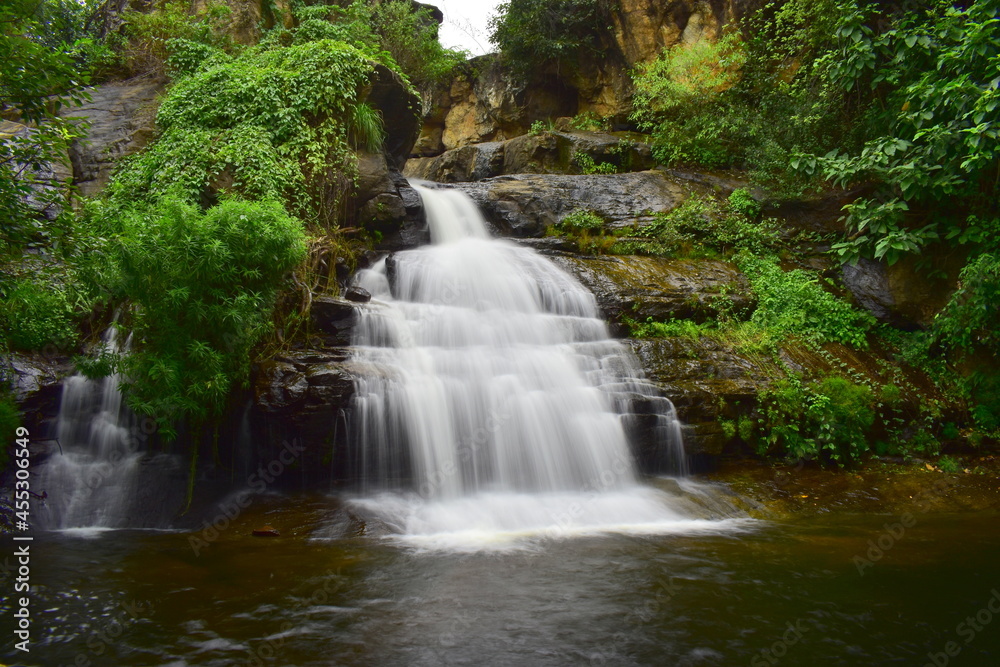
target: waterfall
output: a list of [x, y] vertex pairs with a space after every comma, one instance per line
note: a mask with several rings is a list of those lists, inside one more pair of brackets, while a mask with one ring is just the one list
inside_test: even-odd
[[634, 399], [658, 408], [654, 426], [679, 473], [684, 460], [674, 408], [644, 381], [632, 355], [610, 336], [592, 294], [569, 275], [529, 248], [493, 238], [475, 204], [462, 192], [416, 186], [424, 201], [432, 244], [395, 254], [357, 275], [356, 282], [374, 295], [372, 305], [363, 309], [352, 340], [354, 360], [371, 371], [356, 382], [353, 423], [354, 461], [368, 498], [357, 502], [401, 534], [416, 538], [449, 535], [461, 541], [472, 533], [489, 540], [500, 534], [602, 532], [626, 526], [636, 530], [668, 530], [689, 521], [672, 510], [653, 489], [640, 485], [626, 430], [626, 414]]
[[[165, 491], [177, 466], [172, 456], [158, 455], [145, 466], [142, 446], [156, 429], [153, 422], [139, 419], [124, 403], [119, 387], [122, 378], [116, 374], [93, 380], [78, 374], [65, 379], [56, 427], [59, 449], [40, 466], [37, 485], [47, 496], [37, 506], [34, 514], [43, 530], [132, 528], [165, 526], [175, 508], [170, 501], [176, 494]], [[120, 344], [117, 327], [112, 326], [104, 336], [103, 351], [112, 354], [128, 351], [131, 342], [130, 337]]]

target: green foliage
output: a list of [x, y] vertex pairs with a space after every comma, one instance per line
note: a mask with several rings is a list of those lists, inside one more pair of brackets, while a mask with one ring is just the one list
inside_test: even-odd
[[601, 25], [606, 9], [604, 0], [508, 0], [497, 7], [498, 13], [490, 19], [490, 41], [498, 47], [504, 60], [515, 73], [524, 77], [549, 64], [570, 67], [582, 51], [597, 51], [599, 44], [597, 26]]
[[961, 271], [959, 284], [945, 308], [936, 316], [933, 329], [939, 341], [949, 348], [970, 351], [980, 348], [994, 354], [1000, 353], [1000, 312], [997, 307], [1000, 302], [1000, 252], [983, 253], [972, 259]]
[[618, 173], [618, 168], [614, 163], [606, 162], [596, 163], [594, 159], [588, 154], [578, 150], [574, 155], [573, 160], [579, 166], [581, 173], [586, 175], [601, 174], [613, 174]]
[[762, 208], [761, 203], [756, 200], [746, 188], [738, 188], [731, 193], [728, 199], [728, 203], [731, 210], [739, 214], [752, 219], [760, 215]]
[[0, 305], [0, 334], [16, 348], [23, 350], [40, 350], [49, 345], [66, 348], [76, 342], [77, 336], [72, 307], [64, 287], [52, 281], [40, 283], [27, 277], [8, 284], [0, 284], [0, 296], [4, 297]]
[[947, 473], [957, 473], [962, 472], [962, 467], [961, 462], [948, 455], [940, 457], [938, 461], [938, 466], [941, 471]]
[[120, 65], [129, 76], [147, 73], [168, 73], [176, 77], [191, 73], [201, 61], [218, 52], [234, 52], [239, 49], [232, 39], [232, 9], [223, 1], [209, 1], [197, 13], [190, 11], [190, 3], [183, 0], [168, 0], [151, 12], [129, 10], [124, 13], [125, 22], [123, 37], [110, 37], [111, 44], [119, 48], [121, 56]]
[[762, 432], [758, 447], [760, 453], [783, 453], [795, 459], [823, 457], [842, 465], [849, 462], [856, 462], [868, 450], [867, 435], [875, 420], [873, 395], [868, 387], [856, 384], [842, 377], [830, 376], [814, 383], [804, 383], [794, 375], [778, 382], [760, 394], [763, 415]]
[[752, 320], [782, 335], [797, 336], [814, 343], [837, 342], [859, 349], [868, 348], [867, 335], [876, 321], [870, 313], [856, 309], [848, 303], [822, 288], [817, 277], [801, 269], [784, 272], [775, 260], [744, 253], [736, 258], [737, 265], [748, 278], [758, 302]]
[[107, 192], [106, 215], [133, 208], [139, 203], [152, 204], [168, 192], [181, 192], [189, 202], [202, 202], [220, 187], [250, 198], [282, 198], [292, 213], [308, 222], [335, 227], [343, 198], [357, 173], [353, 147], [361, 144], [372, 148], [382, 140], [381, 121], [370, 107], [360, 108], [356, 101], [374, 69], [368, 58], [344, 43], [323, 40], [274, 50], [251, 49], [232, 60], [201, 69], [176, 83], [161, 106], [156, 120], [164, 135], [150, 149], [124, 162]]
[[619, 242], [613, 251], [619, 254], [636, 254], [660, 256], [729, 256], [741, 250], [756, 254], [763, 254], [774, 251], [779, 246], [778, 225], [773, 219], [755, 222], [735, 208], [732, 202], [725, 204], [710, 198], [691, 196], [675, 209], [655, 216], [654, 222], [636, 230], [630, 238]]
[[564, 217], [557, 225], [549, 229], [550, 234], [564, 235], [575, 242], [580, 252], [591, 254], [603, 254], [609, 251], [616, 241], [616, 236], [604, 231], [604, 220], [594, 211], [580, 209]]
[[[447, 78], [457, 65], [465, 61], [467, 53], [442, 47], [437, 37], [438, 27], [431, 14], [430, 8], [425, 6], [414, 10], [413, 3], [401, 0], [376, 3], [372, 9], [372, 21], [380, 46], [390, 53], [399, 67], [417, 87], [421, 87]], [[355, 2], [362, 6], [369, 6], [362, 2]]]
[[342, 41], [353, 46], [366, 55], [400, 73], [415, 85], [421, 87], [443, 80], [451, 74], [456, 66], [465, 61], [466, 56], [464, 52], [443, 48], [437, 38], [437, 25], [433, 18], [429, 7], [417, 7], [412, 3], [400, 0], [373, 3], [362, 0], [354, 0], [343, 4], [322, 4], [294, 7], [294, 13], [299, 25], [291, 33], [283, 28], [275, 28], [263, 40], [265, 44], [302, 44], [312, 41], [327, 40]]
[[601, 117], [592, 111], [588, 111], [577, 114], [569, 120], [569, 124], [572, 129], [580, 131], [599, 131], [609, 129], [607, 119]]
[[795, 196], [809, 185], [809, 179], [789, 168], [792, 155], [804, 152], [824, 152], [850, 141], [845, 123], [842, 92], [823, 78], [824, 63], [817, 59], [829, 40], [835, 0], [789, 0], [782, 2], [768, 2], [741, 19], [742, 34], [733, 31], [716, 42], [701, 41], [676, 46], [634, 75], [637, 90], [633, 119], [651, 134], [655, 158], [667, 164], [692, 163], [711, 168], [735, 167], [748, 169], [755, 182], [785, 196]]
[[594, 211], [581, 209], [569, 214], [558, 223], [557, 228], [561, 231], [569, 233], [585, 231], [599, 231], [603, 228], [604, 222], [602, 218]]
[[111, 268], [103, 273], [111, 292], [133, 305], [131, 325], [136, 347], [114, 362], [114, 369], [124, 373], [128, 404], [138, 413], [157, 417], [166, 433], [172, 433], [177, 419], [188, 418], [200, 421], [219, 413], [233, 385], [247, 381], [250, 349], [269, 331], [273, 304], [282, 276], [304, 258], [305, 248], [301, 224], [286, 213], [280, 202], [227, 200], [205, 212], [179, 198], [167, 196], [149, 208], [99, 222], [105, 246], [95, 249], [92, 260]]
[[46, 30], [36, 12], [41, 12], [42, 4], [21, 0], [0, 4], [0, 109], [6, 117], [15, 117], [31, 128], [15, 130], [9, 126], [0, 133], [0, 252], [18, 252], [27, 244], [46, 244], [63, 232], [58, 225], [41, 220], [28, 201], [29, 196], [35, 198], [40, 206], [65, 205], [65, 189], [53, 187], [48, 178], [48, 166], [59, 163], [68, 164], [66, 149], [72, 140], [82, 135], [83, 128], [58, 115], [64, 107], [88, 99], [82, 87], [88, 83], [87, 73], [80, 70], [74, 59], [71, 45], [48, 43], [45, 38]]
[[710, 120], [718, 115], [725, 99], [723, 93], [735, 84], [745, 60], [742, 42], [736, 34], [730, 34], [715, 42], [701, 40], [688, 44], [680, 44], [665, 52], [655, 61], [638, 69], [634, 79], [636, 88], [633, 117], [642, 129], [651, 132], [654, 154], [657, 159], [667, 164], [693, 162], [710, 167], [725, 166], [730, 160], [729, 138], [723, 125]]
[[[854, 261], [860, 256], [883, 257], [890, 263], [941, 238], [958, 239], [972, 222], [971, 214], [996, 217], [996, 187], [1000, 166], [1000, 79], [997, 68], [1000, 55], [1000, 22], [996, 1], [973, 2], [964, 7], [941, 1], [925, 3], [919, 11], [903, 11], [888, 17], [878, 15], [876, 7], [845, 1], [840, 3], [835, 47], [828, 56], [828, 78], [843, 89], [870, 101], [862, 128], [865, 141], [859, 150], [836, 150], [821, 156], [803, 157], [800, 168], [815, 171], [839, 185], [873, 181], [881, 186], [875, 196], [860, 200], [848, 209], [846, 221], [853, 238], [834, 247], [845, 261]], [[884, 29], [874, 28], [876, 18]]]
[[8, 392], [1, 392], [0, 397], [0, 471], [5, 470], [10, 456], [9, 449], [13, 442], [17, 427], [21, 424], [21, 415], [13, 396]]
[[547, 122], [542, 120], [537, 120], [532, 123], [529, 130], [529, 136], [538, 136], [544, 133], [549, 132], [554, 130], [554, 124], [551, 119]]
[[651, 316], [644, 323], [640, 323], [627, 317], [623, 317], [621, 321], [629, 327], [632, 337], [639, 338], [684, 338], [696, 341], [714, 327], [711, 323], [699, 324], [691, 320], [671, 318], [668, 322], [657, 322]]

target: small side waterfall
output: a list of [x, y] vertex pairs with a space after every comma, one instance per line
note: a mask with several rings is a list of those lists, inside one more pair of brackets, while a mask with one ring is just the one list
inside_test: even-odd
[[356, 278], [375, 298], [355, 329], [354, 354], [359, 366], [378, 369], [357, 382], [353, 440], [358, 444], [356, 465], [368, 494], [384, 493], [359, 502], [401, 534], [418, 539], [494, 539], [499, 534], [557, 534], [619, 530], [660, 531], [696, 524], [673, 511], [657, 492], [639, 484], [624, 420], [633, 402], [642, 402], [654, 418], [651, 428], [663, 439], [676, 473], [683, 473], [683, 451], [673, 406], [645, 383], [632, 355], [609, 335], [592, 295], [573, 278], [530, 249], [492, 238], [475, 204], [459, 191], [419, 188], [427, 214], [433, 244], [393, 255]]
[[[166, 524], [175, 509], [169, 501], [171, 493], [162, 493], [176, 465], [171, 456], [159, 455], [152, 466], [143, 466], [144, 445], [155, 430], [152, 420], [141, 420], [125, 405], [119, 387], [122, 378], [116, 374], [97, 380], [78, 374], [65, 379], [57, 424], [58, 450], [40, 467], [37, 488], [44, 491], [47, 498], [36, 507], [35, 514], [42, 529], [108, 529], [130, 527], [158, 527]], [[117, 327], [111, 327], [105, 335], [104, 350], [113, 353], [128, 350], [131, 340], [119, 343]], [[143, 468], [150, 468], [148, 474], [143, 474]]]

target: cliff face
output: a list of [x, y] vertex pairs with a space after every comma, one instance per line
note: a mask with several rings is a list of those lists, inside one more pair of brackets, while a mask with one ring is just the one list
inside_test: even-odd
[[718, 38], [724, 26], [747, 12], [753, 0], [610, 0], [608, 10], [609, 25], [598, 27], [600, 48], [597, 52], [581, 51], [568, 68], [556, 62], [534, 73], [527, 82], [516, 81], [494, 55], [476, 58], [452, 78], [424, 92], [424, 129], [414, 151], [414, 156], [429, 157], [468, 144], [508, 139], [525, 133], [533, 121], [590, 112], [623, 123], [631, 109], [632, 86], [630, 72], [637, 65], [652, 61], [664, 50], [678, 44]]

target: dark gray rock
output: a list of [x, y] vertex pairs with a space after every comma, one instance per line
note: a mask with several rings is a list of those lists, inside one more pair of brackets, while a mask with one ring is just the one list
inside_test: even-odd
[[361, 303], [365, 303], [371, 301], [372, 295], [368, 290], [358, 286], [349, 286], [345, 292], [345, 299], [352, 302]]
[[558, 223], [569, 214], [579, 210], [592, 210], [605, 220], [608, 228], [643, 226], [651, 222], [655, 213], [670, 211], [686, 199], [691, 190], [659, 170], [607, 175], [564, 175], [528, 174], [498, 177], [470, 183], [462, 183], [452, 186], [465, 192], [479, 205], [487, 219], [504, 235], [519, 237], [543, 236], [547, 227]]
[[330, 296], [321, 296], [313, 299], [310, 314], [313, 326], [324, 338], [325, 345], [337, 347], [350, 344], [352, 331], [357, 321], [356, 303], [348, 300]]
[[119, 83], [111, 83], [89, 89], [92, 100], [78, 107], [68, 107], [61, 115], [81, 118], [88, 126], [86, 139], [74, 141], [70, 148], [75, 183], [83, 196], [93, 196], [105, 187], [114, 168], [121, 159], [146, 146], [155, 136], [155, 116], [158, 105], [158, 98], [164, 89], [163, 81], [147, 78], [141, 78]]
[[435, 157], [411, 158], [402, 172], [408, 177], [444, 183], [477, 181], [502, 175], [534, 173], [543, 174], [579, 174], [582, 167], [575, 161], [578, 153], [588, 155], [596, 164], [611, 163], [621, 172], [650, 170], [655, 164], [649, 146], [630, 133], [614, 133], [570, 131], [566, 132], [545, 132], [535, 135], [525, 134], [503, 142], [485, 142], [455, 148]]

